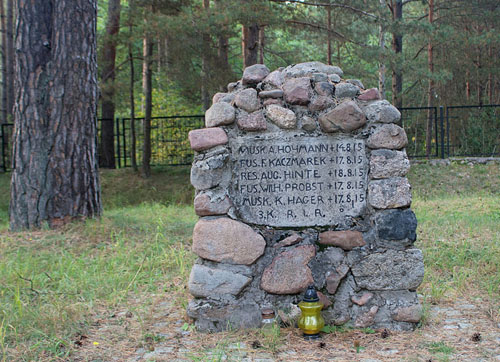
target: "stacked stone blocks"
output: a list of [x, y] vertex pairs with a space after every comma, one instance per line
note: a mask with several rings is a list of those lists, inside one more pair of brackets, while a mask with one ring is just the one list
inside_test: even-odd
[[325, 306], [322, 312], [327, 324], [410, 330], [420, 321], [421, 308], [415, 291], [422, 281], [424, 272], [422, 252], [414, 247], [417, 222], [411, 208], [411, 190], [406, 175], [409, 169], [409, 162], [404, 149], [407, 143], [406, 133], [398, 124], [400, 112], [388, 102], [380, 99], [376, 88], [364, 90], [361, 82], [353, 79], [343, 80], [341, 68], [316, 62], [307, 62], [272, 71], [259, 64], [246, 68], [240, 81], [228, 85], [229, 93], [217, 93], [213, 98], [213, 105], [206, 113], [206, 128], [189, 132], [192, 149], [196, 151], [191, 173], [191, 182], [196, 189], [195, 212], [201, 217], [193, 231], [193, 252], [199, 256], [190, 274], [189, 289], [194, 298], [188, 305], [188, 312], [200, 330], [215, 331], [232, 328], [258, 327], [261, 319], [261, 309], [271, 307], [281, 316], [293, 314], [304, 290], [314, 283]]

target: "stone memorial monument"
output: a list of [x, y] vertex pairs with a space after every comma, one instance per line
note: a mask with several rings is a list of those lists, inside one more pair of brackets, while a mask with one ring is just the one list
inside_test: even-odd
[[229, 93], [217, 93], [213, 98], [213, 105], [206, 111], [206, 128], [190, 131], [189, 139], [195, 154], [190, 181], [196, 190], [195, 211], [200, 217], [193, 231], [193, 252], [199, 256], [190, 273], [189, 289], [194, 298], [189, 304], [188, 313], [200, 330], [216, 331], [228, 328], [259, 327], [262, 308], [272, 308], [283, 320], [294, 316], [302, 292], [313, 283], [325, 306], [322, 313], [327, 324], [410, 330], [420, 321], [421, 308], [415, 291], [422, 281], [424, 272], [422, 252], [415, 247], [417, 219], [411, 209], [411, 191], [406, 175], [409, 169], [409, 162], [404, 149], [407, 143], [405, 131], [396, 124], [400, 119], [400, 112], [385, 100], [380, 100], [377, 88], [365, 90], [360, 80], [344, 79], [341, 68], [309, 61], [270, 72], [266, 66], [258, 64], [246, 68], [240, 81], [228, 85]]

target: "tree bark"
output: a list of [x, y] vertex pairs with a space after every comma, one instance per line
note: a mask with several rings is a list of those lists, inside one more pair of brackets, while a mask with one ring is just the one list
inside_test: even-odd
[[136, 146], [137, 142], [136, 139], [135, 116], [135, 95], [134, 91], [135, 79], [134, 60], [133, 53], [133, 13], [135, 8], [134, 5], [135, 5], [133, 0], [129, 0], [129, 34], [128, 51], [130, 70], [130, 83], [129, 87], [130, 111], [130, 122], [131, 142], [130, 151], [131, 165], [134, 171], [138, 170], [137, 164], [136, 151]]
[[46, 221], [50, 227], [57, 227], [75, 218], [99, 216], [101, 212], [100, 186], [97, 165], [96, 134], [97, 84], [96, 33], [97, 5], [95, 0], [49, 0], [39, 1], [17, 0], [18, 15], [16, 41], [16, 64], [15, 80], [16, 98], [14, 110], [15, 120], [15, 136], [13, 154], [13, 168], [11, 186], [10, 225], [13, 230], [41, 227]]
[[[427, 107], [433, 107], [434, 101], [434, 81], [433, 79], [434, 67], [433, 48], [432, 35], [430, 35], [428, 43], [428, 69], [429, 73], [428, 88], [428, 92]], [[429, 158], [431, 153], [432, 145], [432, 140], [433, 118], [434, 114], [433, 109], [428, 109], [427, 115], [426, 130], [426, 157]], [[429, 0], [429, 9], [428, 20], [431, 27], [434, 20], [434, 0]]]
[[[208, 33], [204, 32], [202, 36], [202, 49], [201, 90], [201, 98], [204, 110], [206, 111], [210, 106], [211, 101], [209, 91], [208, 92], [209, 84], [209, 77], [210, 69], [209, 65], [210, 49], [210, 36]], [[207, 19], [209, 15], [208, 13], [210, 6], [210, 0], [203, 0], [203, 10], [207, 13]]]
[[258, 59], [259, 41], [259, 25], [255, 23], [248, 25], [244, 24], [242, 28], [242, 44], [243, 52], [244, 68], [252, 65], [257, 64]]
[[402, 75], [402, 62], [401, 58], [403, 49], [403, 37], [400, 30], [403, 10], [403, 5], [402, 0], [394, 0], [392, 7], [392, 12], [393, 20], [396, 24], [396, 29], [393, 33], [392, 48], [394, 52], [396, 61], [392, 72], [392, 102], [395, 107], [400, 108], [403, 106], [402, 93], [403, 73]]
[[259, 62], [260, 64], [264, 64], [264, 54], [265, 36], [265, 28], [264, 26], [260, 26], [259, 29]]
[[[380, 19], [379, 30], [379, 48], [380, 52], [379, 61], [379, 79], [378, 84], [379, 92], [381, 99], [385, 99], [385, 89], [386, 73], [386, 69], [384, 57], [385, 49], [385, 28], [383, 23]], [[380, 0], [380, 4], [381, 8], [385, 7], [385, 0]]]
[[[143, 41], [143, 91], [145, 99], [144, 104], [145, 115], [143, 123], [143, 132], [144, 138], [143, 142], [142, 173], [143, 177], [149, 178], [151, 174], [150, 162], [151, 160], [151, 127], [152, 105], [152, 66], [153, 44], [152, 37], [146, 29]], [[147, 20], [146, 25], [147, 27]]]
[[6, 29], [7, 27], [6, 36], [6, 52], [7, 76], [6, 80], [7, 84], [7, 105], [8, 103], [7, 111], [10, 118], [13, 119], [13, 114], [14, 96], [15, 98], [14, 89], [14, 81], [15, 73], [14, 68], [15, 62], [14, 39], [14, 5], [13, 0], [7, 0], [7, 14]]
[[7, 70], [7, 58], [6, 54], [7, 48], [6, 44], [7, 40], [6, 27], [6, 17], [5, 12], [4, 1], [0, 0], [0, 16], [1, 38], [1, 46], [0, 50], [1, 54], [2, 88], [2, 99], [1, 103], [2, 111], [2, 123], [8, 123], [8, 86], [7, 77], [8, 79]]
[[121, 7], [120, 0], [109, 0], [108, 5], [106, 31], [103, 44], [102, 61], [102, 97], [101, 118], [102, 116], [101, 127], [100, 156], [99, 161], [100, 167], [109, 168], [115, 168], [114, 129], [115, 107], [114, 99], [115, 89], [115, 66], [117, 37], [120, 27], [120, 17]]

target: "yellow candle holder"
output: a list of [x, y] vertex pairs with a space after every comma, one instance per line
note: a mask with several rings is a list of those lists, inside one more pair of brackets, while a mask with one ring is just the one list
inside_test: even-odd
[[298, 322], [298, 326], [303, 332], [304, 338], [308, 340], [312, 340], [320, 338], [320, 334], [319, 334], [325, 323], [323, 318], [320, 312], [324, 305], [319, 300], [317, 293], [312, 284], [305, 292], [303, 300], [298, 305], [302, 312]]

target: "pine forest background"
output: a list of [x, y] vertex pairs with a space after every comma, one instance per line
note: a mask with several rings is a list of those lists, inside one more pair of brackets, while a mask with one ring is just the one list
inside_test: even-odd
[[[139, 134], [146, 140], [151, 132], [151, 116], [200, 115], [210, 106], [213, 93], [226, 91], [227, 84], [241, 78], [244, 67], [257, 63], [265, 63], [271, 70], [294, 63], [315, 60], [340, 66], [344, 72], [344, 78], [360, 78], [366, 88], [378, 87], [383, 96], [398, 107], [421, 107], [493, 104], [500, 104], [500, 37], [498, 33], [500, 18], [500, 3], [496, 0], [230, 0], [98, 0], [99, 75], [101, 91], [98, 115], [102, 120], [100, 138], [100, 167], [115, 167], [115, 117], [127, 118], [131, 140], [129, 151], [136, 155], [129, 160], [135, 168], [138, 163], [149, 164], [156, 143], [140, 145], [142, 153], [132, 148]], [[15, 0], [1, 0], [0, 4], [1, 20], [2, 105], [1, 123], [12, 123], [15, 21]], [[498, 108], [492, 108], [476, 115], [476, 130], [495, 147], [500, 143], [498, 133], [500, 122]], [[427, 155], [433, 142], [432, 127], [428, 123], [425, 132]], [[140, 123], [133, 120], [145, 117]]]

